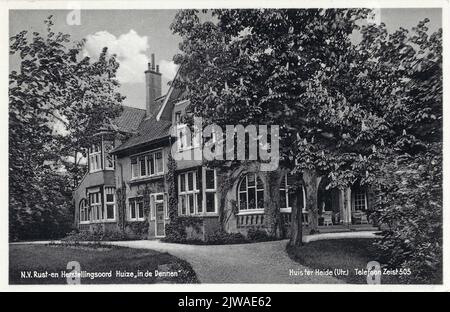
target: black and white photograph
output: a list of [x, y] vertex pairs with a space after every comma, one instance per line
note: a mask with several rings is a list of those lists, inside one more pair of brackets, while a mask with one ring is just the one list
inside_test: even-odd
[[7, 255], [5, 288], [24, 287], [41, 291], [44, 284], [76, 289], [85, 285], [138, 285], [156, 291], [163, 283], [166, 288], [188, 284], [241, 285], [281, 286], [288, 289], [310, 285], [332, 284], [334, 290], [349, 284], [362, 291], [382, 290], [395, 285], [410, 287], [445, 287], [444, 260], [443, 144], [444, 140], [444, 83], [449, 78], [444, 59], [445, 23], [448, 5], [399, 7], [376, 1], [311, 7], [311, 3], [245, 7], [202, 3], [158, 6], [158, 0], [149, 6], [131, 1], [114, 6], [100, 0], [91, 6], [78, 2], [55, 1], [42, 7], [37, 2], [14, 5], [14, 1], [5, 6], [8, 28], [3, 30], [5, 49], [3, 86], [5, 103], [3, 197]]

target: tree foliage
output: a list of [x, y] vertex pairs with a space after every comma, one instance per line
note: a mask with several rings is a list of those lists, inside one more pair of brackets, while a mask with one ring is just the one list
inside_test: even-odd
[[86, 57], [81, 57], [83, 42], [77, 43], [70, 47], [70, 35], [53, 32], [53, 20], [50, 16], [45, 22], [47, 27], [45, 35], [23, 31], [10, 38], [10, 54], [18, 60], [18, 69], [10, 71], [9, 82], [9, 150], [10, 240], [59, 237], [66, 232], [73, 220], [71, 194], [76, 179], [84, 173], [79, 168], [81, 151], [89, 145], [89, 135], [117, 115], [122, 98], [117, 91], [118, 83], [114, 77], [118, 66], [114, 56], [108, 56], [105, 48], [98, 61], [92, 61]]
[[[438, 236], [442, 225], [441, 183], [442, 119], [442, 30], [430, 35], [424, 20], [411, 30], [401, 29], [389, 34], [385, 25], [367, 23], [370, 9], [330, 9], [293, 10], [253, 9], [245, 10], [179, 11], [172, 25], [173, 32], [181, 36], [180, 53], [173, 60], [181, 65], [179, 77], [175, 84], [186, 89], [186, 95], [191, 102], [190, 113], [222, 126], [228, 124], [259, 124], [280, 125], [280, 151], [283, 165], [306, 177], [323, 176], [328, 178], [329, 187], [345, 188], [357, 184], [373, 188], [378, 200], [375, 206], [381, 221], [390, 225], [381, 244], [392, 260], [389, 264], [403, 267], [413, 263], [416, 268], [424, 268], [424, 254], [435, 259], [430, 265], [437, 268], [439, 250], [443, 247], [437, 240], [431, 247], [425, 243]], [[430, 225], [409, 241], [406, 259], [399, 256], [404, 249], [398, 240], [411, 235], [411, 230], [427, 219]], [[309, 211], [317, 210], [317, 189], [310, 188], [307, 201]], [[410, 172], [401, 178], [403, 182], [399, 184], [396, 172]], [[435, 169], [427, 174], [426, 169], [431, 160]], [[413, 188], [419, 178], [421, 188]], [[397, 213], [400, 208], [407, 217]], [[421, 256], [413, 257], [417, 250]], [[301, 235], [295, 235], [301, 242]]]

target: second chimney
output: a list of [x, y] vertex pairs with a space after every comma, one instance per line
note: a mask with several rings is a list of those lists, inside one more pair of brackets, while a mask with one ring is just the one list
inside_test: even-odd
[[151, 63], [148, 63], [148, 68], [145, 72], [146, 82], [146, 113], [147, 117], [156, 116], [159, 106], [156, 102], [155, 99], [161, 96], [161, 73], [159, 73], [159, 66], [157, 66], [155, 71], [155, 56], [152, 52], [151, 57]]

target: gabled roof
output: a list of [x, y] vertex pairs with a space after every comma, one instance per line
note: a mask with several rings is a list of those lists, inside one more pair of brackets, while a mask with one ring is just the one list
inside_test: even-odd
[[170, 135], [171, 121], [163, 120], [157, 121], [155, 117], [150, 118], [146, 119], [142, 122], [137, 130], [136, 134], [119, 146], [112, 151], [112, 153], [117, 153], [133, 147], [137, 146], [164, 138]]
[[146, 110], [132, 107], [128, 106], [123, 106], [123, 110], [120, 116], [115, 119], [114, 124], [119, 128], [118, 130], [123, 132], [132, 133], [136, 131], [144, 118], [146, 114]]

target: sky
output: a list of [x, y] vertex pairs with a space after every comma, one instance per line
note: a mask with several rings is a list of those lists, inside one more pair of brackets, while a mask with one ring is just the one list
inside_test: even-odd
[[[155, 54], [156, 64], [159, 64], [163, 82], [162, 91], [164, 95], [168, 88], [167, 84], [174, 76], [176, 72], [176, 67], [172, 60], [174, 55], [179, 52], [178, 48], [181, 38], [173, 34], [170, 29], [170, 25], [174, 18], [177, 10], [80, 10], [80, 25], [70, 25], [67, 21], [69, 10], [12, 10], [10, 14], [10, 36], [23, 30], [44, 33], [45, 29], [44, 20], [50, 15], [54, 16], [54, 29], [71, 35], [72, 40], [77, 41], [86, 37], [87, 41], [83, 54], [95, 58], [104, 46], [108, 46], [111, 52], [117, 54], [120, 65], [118, 73], [118, 79], [121, 84], [120, 91], [126, 97], [124, 105], [136, 107], [145, 109], [145, 97], [144, 72], [150, 59], [151, 52]], [[442, 13], [440, 9], [403, 9], [381, 9], [380, 14], [380, 21], [385, 23], [390, 32], [401, 27], [409, 29], [425, 18], [430, 18], [429, 28], [431, 32], [437, 30], [441, 25]], [[10, 57], [10, 68], [16, 68], [18, 61], [16, 57]], [[76, 21], [72, 13], [69, 17], [69, 21]]]

